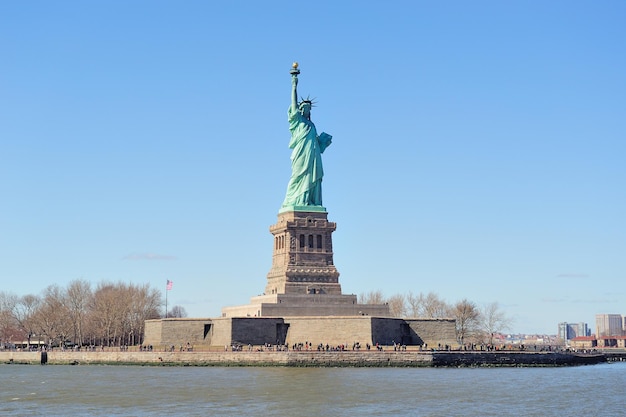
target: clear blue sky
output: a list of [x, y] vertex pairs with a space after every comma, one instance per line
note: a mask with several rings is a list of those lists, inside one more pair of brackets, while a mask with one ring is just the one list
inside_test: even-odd
[[264, 290], [274, 244], [269, 229], [283, 200], [290, 171], [286, 113], [290, 98], [289, 68], [294, 59], [301, 63], [300, 93], [318, 98], [312, 117], [319, 130], [333, 134], [333, 143], [324, 154], [324, 204], [338, 227], [334, 235], [335, 260], [345, 294], [382, 290], [384, 294], [435, 292], [451, 303], [466, 297], [480, 305], [496, 301], [514, 320], [512, 331], [555, 334], [558, 321], [595, 323], [595, 313], [626, 313], [626, 1], [339, 2], [79, 1], [9, 1], [0, 3], [0, 273], [4, 290], [20, 295], [41, 292], [49, 283], [64, 286], [72, 280], [148, 283], [164, 291], [167, 278], [175, 281], [167, 303], [182, 305], [192, 317], [217, 317], [223, 306], [244, 304]]

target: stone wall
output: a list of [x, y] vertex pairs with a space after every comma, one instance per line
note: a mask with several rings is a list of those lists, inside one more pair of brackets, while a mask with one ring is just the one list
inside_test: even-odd
[[348, 304], [331, 304], [327, 305], [305, 304], [300, 305], [262, 304], [262, 316], [269, 316], [290, 317], [301, 316], [360, 316], [362, 315], [375, 316], [379, 315], [384, 316], [389, 316], [388, 305]]
[[440, 344], [443, 346], [448, 345], [455, 349], [458, 345], [456, 338], [456, 324], [454, 319], [425, 319], [407, 318], [403, 320], [409, 325], [416, 342], [410, 344], [421, 344], [426, 343], [429, 348], [436, 348]]
[[354, 342], [359, 342], [363, 347], [367, 343], [372, 343], [371, 324], [371, 317], [365, 316], [343, 317], [286, 317], [285, 322], [289, 327], [286, 343], [290, 345], [300, 343], [311, 342], [315, 347], [319, 344], [328, 344], [332, 346], [347, 345], [351, 347]]
[[363, 315], [383, 317], [390, 317], [389, 306], [385, 304], [357, 304], [357, 295], [323, 294], [270, 294], [251, 298], [250, 304], [237, 306], [223, 307], [222, 312], [222, 317], [282, 317], [305, 316], [356, 316]]
[[211, 341], [206, 339], [208, 327], [213, 320], [205, 318], [169, 318], [165, 319], [145, 320], [145, 330], [144, 345], [149, 345], [163, 347], [169, 347], [173, 346], [178, 349], [182, 346], [186, 347], [188, 343], [193, 346], [209, 346]]
[[254, 317], [202, 319], [174, 319], [146, 320], [144, 345], [151, 345], [160, 351], [172, 346], [176, 349], [186, 348], [188, 343], [193, 347], [204, 349], [213, 346], [221, 347], [242, 344], [262, 345], [266, 343], [291, 345], [299, 343], [311, 342], [316, 346], [321, 343], [333, 346], [344, 345], [352, 346], [353, 342], [359, 342], [364, 348], [367, 343], [374, 345], [390, 345], [394, 343], [412, 346], [427, 344], [429, 349], [447, 345], [453, 348], [457, 346], [454, 319], [405, 319], [363, 316], [317, 316], [315, 317]]
[[[92, 352], [52, 351], [47, 353], [48, 365], [127, 364], [163, 366], [165, 365], [218, 366], [368, 366], [372, 367], [393, 366], [405, 367], [410, 366], [431, 366], [433, 356], [429, 353], [403, 352], [354, 351], [340, 352], [297, 352], [293, 351], [285, 352], [266, 351], [240, 352], [223, 351], [218, 352]], [[40, 352], [0, 352], [0, 364], [39, 364], [41, 356]]]
[[406, 322], [402, 319], [386, 318], [372, 318], [371, 322], [372, 344], [386, 345], [401, 344], [414, 345], [410, 336], [410, 329]]
[[359, 342], [363, 347], [367, 344], [391, 345], [395, 343], [416, 346], [427, 342], [429, 349], [447, 345], [454, 348], [458, 345], [455, 339], [455, 323], [453, 319], [406, 319], [364, 316], [316, 316], [312, 317], [284, 317], [193, 319], [167, 319], [146, 321], [145, 329], [145, 344], [161, 349], [191, 345], [200, 348], [231, 346], [233, 344], [251, 345], [276, 344], [293, 344], [309, 342], [316, 346], [320, 344], [335, 346], [344, 345], [351, 347], [354, 342]]
[[237, 344], [250, 344], [254, 345], [275, 344], [284, 344], [284, 335], [278, 334], [280, 326], [285, 322], [282, 318], [232, 318], [232, 343]]
[[559, 352], [519, 352], [504, 351], [500, 352], [437, 352], [433, 354], [433, 366], [457, 367], [466, 366], [507, 366], [565, 366], [594, 364], [606, 362], [606, 356], [601, 354], [593, 355], [581, 355]]
[[[170, 365], [185, 366], [294, 366], [339, 367], [343, 366], [400, 367], [440, 366], [444, 367], [473, 366], [563, 366], [605, 363], [607, 359], [605, 354], [587, 355], [547, 352], [540, 353], [518, 352], [420, 352], [413, 351], [399, 352], [388, 350], [381, 351], [367, 351], [328, 352], [306, 351], [277, 352], [273, 351], [231, 352], [117, 352], [113, 351], [95, 352], [52, 351], [47, 353], [48, 365], [128, 364], [164, 366]], [[0, 364], [39, 364], [41, 360], [41, 352], [26, 352], [0, 351]]]
[[150, 345], [159, 350], [164, 350], [172, 346], [179, 351], [181, 346], [186, 350], [188, 342], [193, 348], [207, 349], [211, 347], [229, 347], [234, 344], [243, 344], [262, 345], [267, 343], [276, 344], [277, 340], [284, 344], [285, 333], [281, 336], [280, 332], [286, 333], [286, 329], [280, 326], [285, 322], [282, 318], [218, 318], [214, 319], [168, 319], [146, 320], [145, 325], [145, 332], [144, 345]]

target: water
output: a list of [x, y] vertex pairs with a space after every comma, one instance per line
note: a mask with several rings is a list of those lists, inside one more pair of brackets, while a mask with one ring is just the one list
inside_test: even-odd
[[0, 365], [0, 415], [90, 416], [308, 416], [559, 416], [563, 415], [610, 416], [625, 415], [626, 362], [591, 366], [558, 368], [453, 368], [258, 368], [75, 366]]

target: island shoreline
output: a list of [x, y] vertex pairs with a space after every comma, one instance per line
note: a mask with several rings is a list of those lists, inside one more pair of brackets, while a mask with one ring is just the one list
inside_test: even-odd
[[584, 354], [567, 352], [530, 352], [508, 351], [481, 352], [471, 351], [331, 351], [272, 351], [234, 352], [230, 351], [218, 352], [152, 352], [106, 351], [102, 352], [80, 351], [21, 352], [15, 351], [0, 352], [0, 364], [98, 365], [172, 366], [199, 366], [242, 367], [247, 366], [274, 367], [547, 367], [589, 365], [607, 362], [609, 358], [605, 353]]

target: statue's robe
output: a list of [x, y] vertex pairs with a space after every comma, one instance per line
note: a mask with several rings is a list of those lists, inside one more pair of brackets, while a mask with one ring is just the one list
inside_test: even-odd
[[293, 150], [291, 154], [292, 174], [287, 189], [283, 207], [296, 206], [322, 206], [322, 183], [323, 171], [321, 154], [331, 143], [332, 137], [324, 132], [318, 137], [315, 126], [312, 122], [302, 115], [301, 111], [291, 105], [288, 112], [289, 128], [292, 136], [288, 147]]

